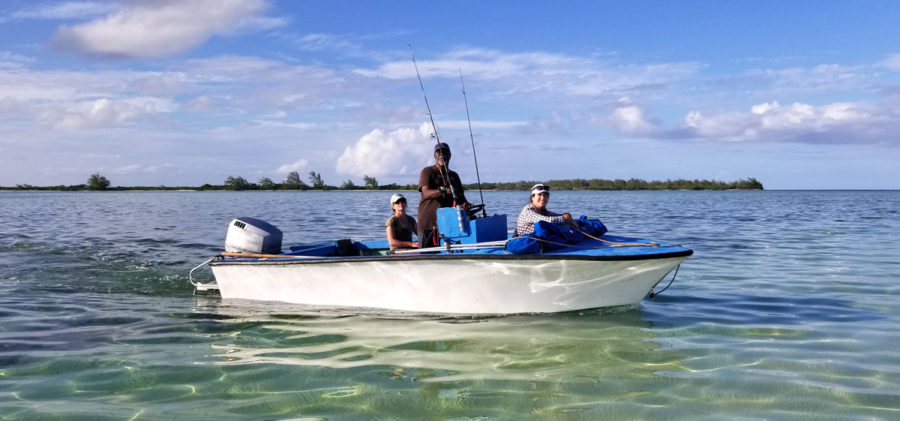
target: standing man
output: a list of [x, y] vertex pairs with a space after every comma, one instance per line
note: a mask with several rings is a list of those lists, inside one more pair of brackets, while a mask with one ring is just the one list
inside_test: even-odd
[[[419, 231], [418, 235], [420, 248], [434, 247], [440, 245], [440, 234], [438, 230], [436, 212], [438, 208], [460, 206], [467, 210], [473, 206], [465, 198], [461, 182], [457, 173], [448, 169], [448, 165], [451, 155], [449, 146], [442, 142], [435, 145], [434, 149], [435, 165], [425, 167], [420, 174], [418, 189], [421, 193], [417, 217]], [[455, 192], [456, 198], [452, 197]]]

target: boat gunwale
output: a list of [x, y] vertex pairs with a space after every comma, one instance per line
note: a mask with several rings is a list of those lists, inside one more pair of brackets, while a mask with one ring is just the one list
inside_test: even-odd
[[293, 257], [286, 255], [282, 258], [222, 258], [209, 262], [209, 266], [236, 265], [278, 265], [317, 264], [357, 262], [381, 262], [467, 260], [542, 260], [611, 261], [625, 261], [648, 260], [682, 257], [688, 257], [693, 254], [693, 250], [689, 249], [665, 253], [649, 254], [612, 255], [554, 254], [525, 254], [521, 255], [509, 254], [453, 253], [448, 254], [444, 253], [440, 254], [363, 256], [333, 256], [313, 257], [299, 256]]

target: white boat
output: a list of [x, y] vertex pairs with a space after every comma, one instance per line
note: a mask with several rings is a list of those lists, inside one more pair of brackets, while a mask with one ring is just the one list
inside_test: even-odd
[[[280, 250], [281, 232], [269, 224], [252, 218], [236, 218], [230, 226], [225, 252], [207, 261], [215, 278], [215, 283], [205, 284], [190, 280], [197, 290], [217, 289], [222, 298], [287, 302], [327, 308], [387, 311], [428, 314], [487, 314], [548, 313], [637, 304], [662, 280], [693, 252], [680, 246], [583, 231], [571, 243], [535, 236], [510, 239], [506, 232], [506, 217], [501, 215], [467, 221], [462, 213], [450, 208], [439, 210], [439, 224], [446, 245], [437, 248], [403, 251], [387, 255], [387, 241], [341, 241], [294, 246], [288, 253], [267, 253]], [[248, 248], [233, 247], [235, 242], [246, 242], [254, 243]], [[522, 240], [532, 242], [523, 254]]]

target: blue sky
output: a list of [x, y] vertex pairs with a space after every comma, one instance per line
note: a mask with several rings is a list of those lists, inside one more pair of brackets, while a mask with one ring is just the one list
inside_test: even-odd
[[28, 1], [0, 2], [0, 186], [81, 184], [95, 171], [107, 176], [114, 186], [222, 184], [227, 176], [280, 181], [291, 171], [320, 173], [327, 184], [338, 185], [349, 179], [360, 185], [365, 174], [383, 183], [416, 183], [419, 170], [431, 161], [432, 131], [407, 45], [412, 44], [441, 140], [453, 146], [452, 166], [466, 182], [476, 182], [472, 148], [459, 78], [463, 74], [482, 181], [544, 180], [566, 178], [716, 179], [726, 182], [755, 176], [769, 189], [898, 189], [900, 181], [900, 2], [728, 1], [530, 2], [525, 1], [383, 2], [244, 0], [58, 2]]

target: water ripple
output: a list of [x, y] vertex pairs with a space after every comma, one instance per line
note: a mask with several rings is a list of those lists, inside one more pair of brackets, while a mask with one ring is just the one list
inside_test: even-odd
[[[132, 192], [128, 193], [3, 193], [0, 212], [19, 223], [0, 226], [0, 348], [0, 413], [4, 419], [283, 419], [305, 417], [328, 419], [474, 419], [676, 419], [767, 418], [894, 419], [900, 412], [900, 300], [900, 264], [895, 253], [900, 243], [900, 192], [554, 192], [551, 208], [600, 217], [613, 232], [683, 244], [694, 249], [670, 290], [635, 307], [548, 315], [523, 315], [493, 318], [425, 318], [404, 314], [344, 313], [286, 305], [221, 300], [213, 296], [192, 297], [186, 271], [220, 250], [230, 218], [243, 215], [260, 217], [285, 230], [285, 243], [382, 237], [390, 192]], [[516, 213], [524, 203], [524, 192], [485, 192], [489, 212]], [[320, 229], [336, 220], [347, 222], [337, 229]], [[417, 195], [409, 193], [411, 214], [415, 214]]]

